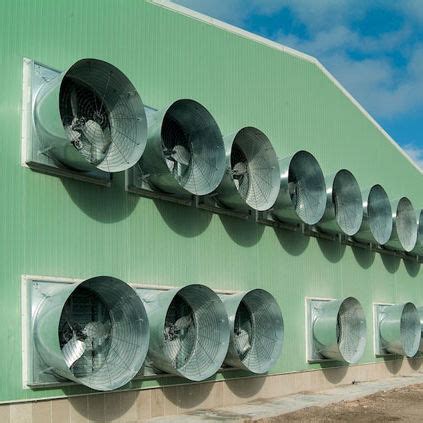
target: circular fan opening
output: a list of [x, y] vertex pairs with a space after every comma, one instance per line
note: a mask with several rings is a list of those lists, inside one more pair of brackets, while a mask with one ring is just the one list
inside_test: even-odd
[[72, 293], [67, 300], [62, 310], [58, 331], [60, 347], [66, 364], [70, 372], [83, 384], [97, 390], [111, 390], [123, 386], [133, 378], [141, 367], [147, 354], [149, 335], [148, 320], [142, 302], [133, 290], [126, 284], [116, 279], [102, 278], [94, 278], [81, 283]]
[[108, 63], [92, 59], [86, 59], [75, 63], [66, 73], [61, 83], [59, 105], [62, 122], [68, 138], [80, 155], [89, 163], [101, 170], [108, 172], [114, 172], [121, 171], [133, 166], [140, 158], [144, 150], [147, 139], [147, 129], [146, 118], [143, 104], [135, 88], [122, 72]]
[[169, 170], [179, 185], [189, 192], [195, 195], [205, 195], [215, 190], [221, 181], [225, 170], [225, 154], [223, 140], [219, 127], [210, 113], [200, 104], [192, 100], [178, 100], [169, 107], [164, 116], [161, 129], [162, 147], [163, 155]]
[[415, 246], [417, 238], [417, 220], [415, 211], [410, 200], [406, 197], [402, 197], [399, 201], [397, 206], [395, 223], [396, 221], [396, 228], [399, 240], [404, 250], [408, 252], [412, 250]]
[[369, 192], [368, 198], [367, 211], [371, 233], [378, 244], [382, 245], [389, 241], [392, 231], [392, 211], [389, 199], [385, 191], [381, 185], [374, 185]]
[[351, 363], [357, 363], [363, 355], [366, 343], [366, 324], [364, 311], [360, 303], [355, 298], [349, 297], [342, 302], [337, 315], [337, 323], [336, 330], [338, 347], [341, 355], [346, 362]]
[[231, 162], [231, 170], [234, 183], [240, 195], [251, 208], [261, 211], [267, 210], [272, 207], [277, 197], [279, 190], [279, 169], [277, 157], [269, 139], [262, 132], [255, 128], [248, 127], [240, 130], [235, 137], [232, 145], [230, 158]]
[[190, 285], [183, 288], [176, 294], [167, 310], [164, 327], [164, 352], [170, 364], [181, 376], [194, 381], [198, 381], [206, 379], [218, 371], [225, 357], [228, 348], [229, 336], [228, 318], [223, 304], [217, 295], [207, 287], [200, 285]]
[[407, 357], [413, 357], [417, 352], [420, 344], [421, 334], [421, 327], [419, 315], [417, 310], [413, 303], [406, 303], [404, 306], [403, 311], [401, 315], [400, 330], [401, 336], [401, 342], [404, 352]]
[[339, 227], [344, 233], [351, 236], [358, 232], [362, 223], [363, 213], [362, 198], [360, 188], [354, 176], [346, 169], [338, 171], [333, 182], [332, 197], [334, 205], [336, 220]]
[[299, 151], [292, 157], [289, 168], [288, 181], [291, 201], [299, 218], [306, 224], [313, 225], [317, 223], [323, 216], [326, 206], [326, 189], [324, 177], [320, 167], [313, 155], [305, 151]]
[[246, 294], [240, 303], [237, 309], [234, 321], [233, 343], [239, 357], [245, 368], [254, 373], [258, 374], [267, 372], [275, 363], [279, 357], [282, 349], [283, 337], [283, 321], [280, 309], [275, 299], [270, 294], [265, 291], [257, 289]]

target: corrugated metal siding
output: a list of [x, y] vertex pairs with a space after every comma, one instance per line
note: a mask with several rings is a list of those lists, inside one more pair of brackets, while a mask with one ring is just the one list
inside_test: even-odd
[[[94, 57], [109, 61], [126, 73], [138, 89], [145, 103], [158, 108], [177, 98], [194, 98], [206, 105], [216, 118], [224, 134], [246, 125], [255, 125], [268, 134], [281, 157], [305, 147], [315, 153], [328, 175], [343, 166], [352, 170], [363, 188], [377, 182], [383, 184], [392, 198], [405, 194], [420, 207], [423, 190], [421, 176], [315, 65], [139, 0], [2, 0], [0, 7], [0, 174], [0, 232], [1, 236], [0, 257], [0, 401], [61, 395], [86, 391], [80, 387], [67, 390], [22, 390], [21, 372], [20, 274], [33, 274], [84, 277], [103, 274], [113, 275], [127, 281], [175, 285], [196, 281], [218, 288], [241, 289], [261, 286], [275, 294], [282, 306], [286, 325], [286, 341], [282, 357], [273, 372], [295, 371], [314, 367], [305, 364], [304, 319], [304, 296], [340, 297], [354, 295], [364, 304], [368, 321], [368, 346], [362, 362], [375, 361], [372, 349], [372, 301], [422, 301], [421, 268], [395, 259], [303, 236], [168, 203], [135, 197], [124, 192], [124, 175], [118, 175], [109, 189], [35, 173], [20, 166], [20, 144], [22, 57], [28, 57], [63, 70], [80, 57]], [[153, 381], [132, 386], [154, 386]]]

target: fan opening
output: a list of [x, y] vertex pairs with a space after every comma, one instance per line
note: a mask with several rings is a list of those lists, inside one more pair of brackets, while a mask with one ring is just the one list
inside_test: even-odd
[[251, 350], [253, 342], [253, 334], [255, 327], [255, 323], [253, 315], [251, 311], [248, 307], [245, 301], [241, 301], [236, 312], [234, 323], [234, 345], [237, 352], [241, 360], [244, 361]]
[[311, 154], [304, 151], [300, 151], [295, 154], [290, 162], [288, 176], [288, 189], [292, 204], [299, 218], [305, 223], [310, 225], [315, 224], [320, 220], [324, 213], [326, 205], [326, 188], [323, 174], [317, 161]]
[[405, 355], [409, 357], [413, 357], [417, 353], [420, 342], [421, 334], [421, 330], [420, 319], [416, 307], [411, 303], [406, 303], [404, 307], [401, 315], [400, 328], [401, 338], [401, 342]]
[[59, 337], [60, 347], [64, 356], [67, 366], [74, 375], [79, 378], [87, 376], [96, 372], [103, 366], [107, 359], [111, 345], [111, 334], [112, 320], [107, 306], [95, 292], [89, 289], [82, 287], [78, 287], [67, 300], [64, 306], [61, 316], [59, 326]]
[[417, 238], [417, 221], [416, 214], [413, 207], [411, 202], [406, 197], [402, 197], [399, 202], [396, 211], [396, 226], [398, 237], [402, 246], [405, 251], [411, 251], [415, 246]]
[[195, 349], [197, 335], [194, 311], [189, 303], [178, 293], [172, 301], [167, 311], [164, 328], [165, 350], [174, 368], [178, 369], [184, 366], [190, 359]]
[[384, 189], [380, 185], [376, 185], [371, 188], [368, 197], [367, 211], [369, 222], [370, 230], [377, 243], [382, 245], [389, 241], [392, 230], [392, 211], [389, 199]]

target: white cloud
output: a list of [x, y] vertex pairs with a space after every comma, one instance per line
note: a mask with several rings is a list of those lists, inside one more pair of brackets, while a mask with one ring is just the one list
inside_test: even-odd
[[423, 171], [423, 148], [414, 143], [405, 144], [402, 148], [404, 151], [421, 170]]

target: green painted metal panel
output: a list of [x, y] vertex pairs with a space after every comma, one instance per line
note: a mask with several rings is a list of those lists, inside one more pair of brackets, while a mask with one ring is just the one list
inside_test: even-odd
[[[124, 192], [124, 174], [114, 176], [112, 189], [36, 173], [20, 166], [22, 59], [27, 57], [63, 70], [79, 58], [92, 57], [108, 61], [122, 70], [138, 89], [145, 104], [158, 108], [178, 98], [193, 98], [203, 103], [214, 115], [225, 135], [245, 125], [254, 125], [269, 135], [279, 156], [285, 156], [305, 147], [316, 155], [327, 175], [342, 167], [350, 168], [363, 188], [381, 182], [392, 199], [406, 194], [419, 207], [423, 192], [422, 176], [327, 77], [314, 64], [140, 0], [2, 0], [0, 7], [0, 175], [0, 233], [2, 242], [0, 248], [0, 401], [20, 400], [87, 392], [82, 388], [27, 390], [22, 389], [21, 361], [20, 274], [77, 277], [111, 275], [126, 281], [180, 286], [189, 282], [199, 282], [214, 288], [247, 289], [261, 287], [270, 291], [280, 302], [285, 319], [285, 340], [283, 353], [273, 373], [319, 368], [305, 363], [305, 296], [334, 297], [354, 296], [363, 304], [368, 322], [368, 344], [361, 363], [376, 361], [372, 348], [372, 302], [397, 302], [409, 300], [422, 305], [421, 269], [417, 264], [289, 232], [160, 201], [136, 197]], [[133, 387], [156, 386], [155, 381], [131, 383]], [[166, 383], [180, 383], [180, 379], [170, 378]]]

